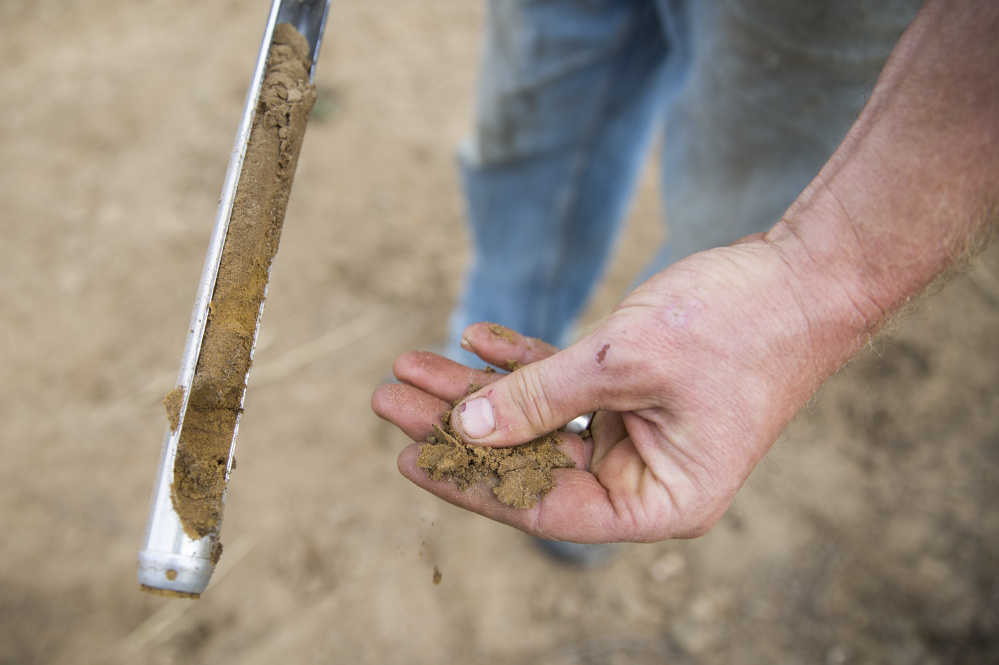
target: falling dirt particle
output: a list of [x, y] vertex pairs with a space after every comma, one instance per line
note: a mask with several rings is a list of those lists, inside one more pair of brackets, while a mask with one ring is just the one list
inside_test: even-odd
[[217, 533], [222, 516], [229, 453], [246, 386], [247, 372], [272, 261], [276, 253], [296, 165], [315, 91], [309, 80], [309, 44], [289, 23], [277, 25], [268, 56], [267, 68], [236, 192], [198, 361], [190, 392], [174, 465], [173, 502], [186, 534], [195, 539]]
[[433, 577], [433, 585], [439, 585], [442, 580], [442, 574], [436, 565], [434, 566]]
[[459, 436], [450, 426], [450, 411], [443, 416], [440, 424], [434, 424], [425, 444], [421, 447], [417, 465], [426, 471], [429, 477], [436, 481], [451, 480], [463, 491], [482, 482], [489, 482], [493, 487], [493, 492], [501, 502], [519, 509], [527, 509], [536, 505], [555, 487], [552, 469], [575, 467], [574, 463], [559, 447], [561, 440], [557, 432], [551, 432], [522, 445], [506, 448], [494, 448], [471, 446], [462, 442]]
[[165, 575], [167, 579], [167, 580], [172, 581], [176, 580], [177, 576], [177, 571], [172, 569], [167, 571], [166, 571]]
[[180, 421], [180, 411], [183, 403], [184, 391], [183, 386], [177, 386], [164, 397], [162, 402], [166, 410], [168, 422], [172, 431], [176, 431]]

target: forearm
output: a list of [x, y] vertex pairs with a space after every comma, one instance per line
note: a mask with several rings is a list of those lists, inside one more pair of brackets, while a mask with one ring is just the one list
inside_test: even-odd
[[834, 294], [823, 293], [824, 301], [806, 315], [817, 324], [830, 324], [827, 331], [817, 331], [818, 363], [832, 371], [849, 357], [892, 316], [953, 266], [984, 245], [996, 228], [999, 192], [999, 5], [991, 1], [963, 2], [929, 1], [899, 42], [879, 80], [870, 101], [831, 161], [766, 238], [780, 251], [804, 289], [803, 300], [820, 284], [835, 283]]

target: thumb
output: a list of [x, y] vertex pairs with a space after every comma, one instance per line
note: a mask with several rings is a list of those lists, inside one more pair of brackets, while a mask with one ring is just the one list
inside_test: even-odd
[[596, 409], [598, 405], [596, 391], [590, 387], [596, 385], [593, 369], [578, 361], [586, 354], [580, 348], [582, 342], [549, 357], [524, 366], [470, 395], [456, 405], [451, 414], [451, 425], [468, 443], [494, 447], [510, 446], [524, 443], [559, 428], [575, 418]]

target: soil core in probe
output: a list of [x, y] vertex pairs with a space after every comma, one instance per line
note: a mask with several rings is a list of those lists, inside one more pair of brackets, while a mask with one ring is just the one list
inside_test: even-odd
[[[237, 187], [198, 361], [183, 421], [174, 468], [172, 499], [186, 533], [194, 539], [217, 533], [221, 521], [230, 451], [246, 385], [246, 379], [270, 270], [278, 245], [293, 178], [309, 114], [317, 94], [308, 78], [311, 66], [308, 42], [289, 24], [278, 24], [275, 29], [265, 75]], [[171, 425], [175, 430], [179, 416], [178, 387], [165, 400]]]

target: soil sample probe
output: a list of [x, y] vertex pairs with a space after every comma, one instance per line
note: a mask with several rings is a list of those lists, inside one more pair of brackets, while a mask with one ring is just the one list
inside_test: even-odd
[[144, 540], [138, 556], [138, 581], [145, 591], [195, 599], [205, 590], [222, 550], [219, 538], [227, 480], [232, 469], [234, 447], [252, 355], [271, 266], [276, 250], [305, 128], [315, 97], [313, 76], [330, 0], [274, 0], [229, 163], [195, 304], [176, 388], [165, 398], [169, 422], [163, 446]]

